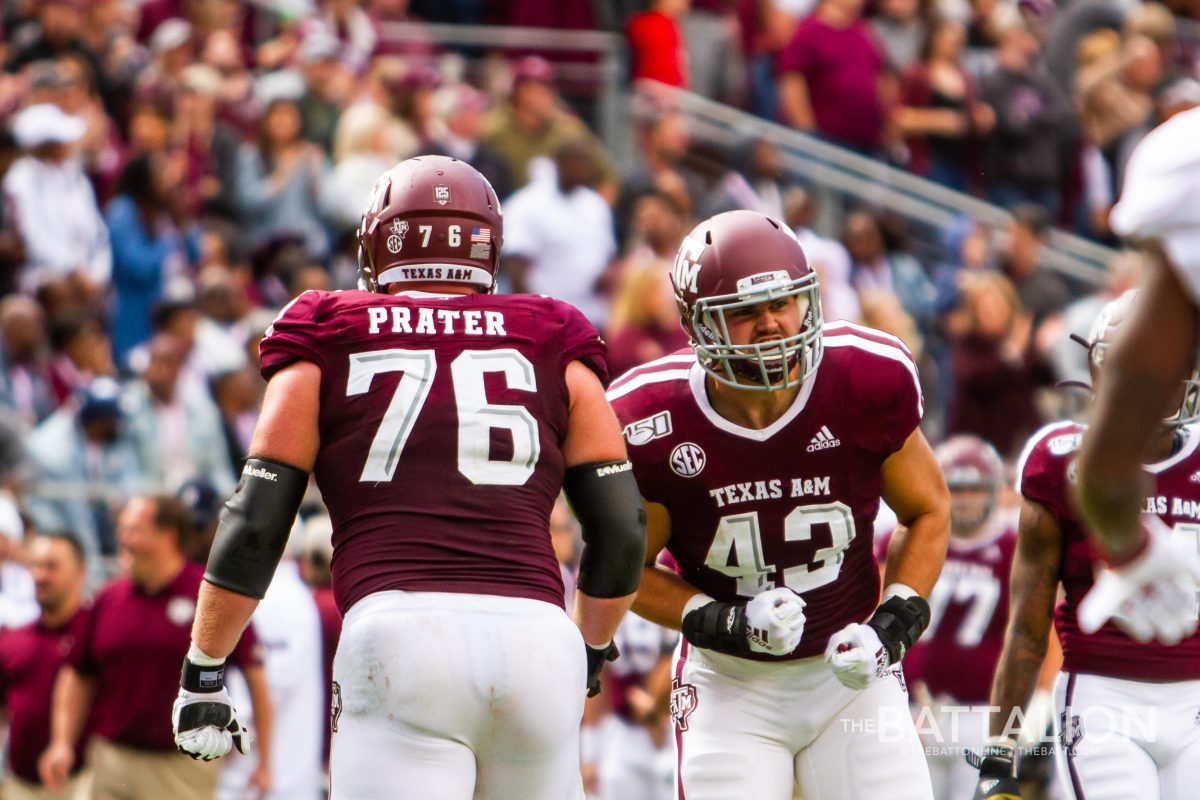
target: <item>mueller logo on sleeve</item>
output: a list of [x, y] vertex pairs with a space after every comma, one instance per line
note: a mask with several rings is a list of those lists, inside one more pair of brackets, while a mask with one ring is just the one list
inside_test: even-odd
[[612, 464], [600, 467], [596, 471], [597, 477], [606, 477], [611, 475], [629, 471], [632, 469], [632, 464], [628, 461], [616, 464]]
[[277, 482], [278, 474], [263, 468], [257, 468], [247, 464], [243, 471], [243, 477], [252, 477], [259, 478], [273, 482]]

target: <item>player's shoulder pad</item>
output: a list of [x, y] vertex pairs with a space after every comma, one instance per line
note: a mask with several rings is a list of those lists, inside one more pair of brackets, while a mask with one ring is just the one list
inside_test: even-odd
[[696, 356], [690, 348], [685, 348], [631, 369], [613, 381], [608, 390], [609, 403], [627, 405], [646, 396], [648, 387], [661, 386], [688, 380], [692, 365], [696, 363]]
[[608, 394], [609, 400], [622, 426], [625, 439], [629, 447], [641, 447], [670, 436], [674, 431], [672, 416], [672, 398], [683, 392], [687, 392], [690, 372], [697, 359], [689, 347], [632, 369], [613, 382]]
[[915, 394], [919, 415], [923, 414], [924, 400], [916, 361], [905, 344], [896, 337], [881, 331], [840, 320], [825, 325], [823, 333], [823, 346], [826, 350], [825, 358], [836, 358], [843, 353], [853, 358], [856, 383], [860, 388], [873, 396], [887, 398]]
[[306, 290], [287, 303], [280, 311], [265, 333], [267, 337], [273, 336], [277, 328], [298, 324], [309, 324], [317, 322], [325, 308], [326, 303], [329, 298], [335, 296], [335, 292], [324, 290]]
[[1029, 438], [1018, 459], [1016, 474], [1016, 488], [1018, 493], [1036, 500], [1042, 500], [1042, 490], [1049, 484], [1061, 484], [1063, 475], [1073, 461], [1082, 443], [1085, 426], [1072, 421], [1060, 421], [1044, 426]]
[[564, 363], [577, 360], [581, 362], [595, 373], [603, 385], [607, 386], [610, 379], [607, 357], [607, 346], [596, 328], [578, 308], [564, 301], [543, 295], [514, 295], [533, 304], [533, 313], [547, 324], [557, 324], [559, 341], [561, 341]]

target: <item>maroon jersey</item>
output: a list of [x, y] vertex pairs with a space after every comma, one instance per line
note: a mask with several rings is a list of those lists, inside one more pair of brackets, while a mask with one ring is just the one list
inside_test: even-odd
[[[846, 323], [825, 326], [823, 359], [816, 373], [805, 382], [792, 407], [778, 420], [763, 431], [741, 428], [718, 415], [707, 398], [704, 372], [689, 350], [635, 368], [613, 383], [609, 396], [622, 423], [638, 484], [645, 499], [665, 506], [670, 514], [672, 535], [667, 547], [685, 581], [718, 600], [731, 601], [750, 597], [775, 586], [789, 586], [807, 600], [805, 634], [792, 658], [821, 655], [830, 636], [848, 623], [866, 620], [879, 600], [879, 576], [872, 554], [872, 524], [879, 506], [882, 462], [901, 447], [920, 422], [922, 403], [915, 364], [904, 346], [893, 337]], [[774, 660], [772, 656], [755, 654], [752, 658]]]
[[550, 511], [561, 488], [564, 466], [560, 445], [566, 433], [569, 403], [564, 368], [579, 359], [607, 382], [604, 344], [580, 312], [559, 300], [537, 296], [399, 294], [308, 291], [301, 295], [281, 313], [261, 343], [262, 373], [267, 378], [296, 361], [309, 361], [321, 367], [320, 448], [314, 473], [333, 522], [332, 584], [342, 614], [366, 594], [388, 590], [463, 592], [533, 598], [563, 606], [564, 588], [548, 534]]
[[[50, 712], [53, 688], [59, 668], [66, 662], [69, 651], [87, 623], [88, 612], [81, 608], [64, 626], [50, 629], [38, 621], [20, 628], [0, 630], [0, 694], [8, 711], [9, 735], [8, 767], [17, 777], [34, 784], [40, 784], [36, 763], [50, 740]], [[75, 770], [81, 769], [85, 762], [84, 757], [85, 736], [81, 736], [76, 746]]]
[[[1076, 511], [1072, 491], [1077, 453], [1085, 428], [1071, 421], [1048, 425], [1029, 439], [1020, 462], [1018, 490], [1026, 499], [1041, 504], [1056, 518], [1062, 535], [1060, 578], [1066, 595], [1056, 610], [1056, 624], [1064, 654], [1064, 671], [1087, 673], [1136, 680], [1175, 681], [1200, 678], [1200, 635], [1194, 635], [1175, 646], [1135, 642], [1111, 622], [1092, 635], [1085, 635], [1078, 629], [1077, 614], [1079, 604], [1091, 587], [1099, 553], [1088, 537]], [[1155, 514], [1191, 547], [1200, 549], [1200, 427], [1185, 429], [1184, 445], [1169, 459], [1146, 467], [1155, 487], [1145, 502], [1145, 511]]]
[[[115, 579], [98, 594], [87, 622], [75, 641], [67, 661], [81, 674], [98, 679], [98, 689], [91, 710], [92, 731], [108, 740], [143, 750], [175, 752], [176, 747], [168, 720], [179, 688], [179, 671], [190, 646], [190, 634], [204, 567], [188, 561], [179, 575], [159, 592], [150, 595], [126, 578]], [[252, 626], [246, 629], [228, 661], [240, 667], [262, 664]]]
[[[933, 696], [945, 695], [961, 703], [985, 703], [989, 700], [993, 676], [1002, 650], [1009, 609], [1009, 575], [1017, 539], [1017, 531], [1004, 521], [994, 517], [988, 528], [969, 541], [951, 535], [942, 572], [929, 597], [931, 621], [919, 641], [907, 651], [903, 661], [905, 677], [912, 681], [923, 681]], [[877, 557], [885, 553], [892, 533], [879, 540]]]

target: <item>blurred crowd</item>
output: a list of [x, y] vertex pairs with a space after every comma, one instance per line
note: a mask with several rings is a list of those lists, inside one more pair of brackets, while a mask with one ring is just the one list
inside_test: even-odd
[[[35, 532], [73, 537], [79, 545], [92, 589], [118, 572], [118, 512], [132, 496], [181, 496], [203, 532], [238, 478], [264, 386], [258, 371], [258, 343], [279, 309], [304, 290], [352, 288], [356, 280], [356, 225], [375, 178], [399, 159], [436, 152], [469, 161], [488, 177], [505, 203], [502, 290], [544, 293], [576, 304], [606, 335], [613, 375], [686, 345], [666, 274], [676, 249], [694, 222], [721, 211], [750, 207], [779, 217], [795, 230], [819, 275], [826, 319], [855, 320], [901, 337], [922, 364], [929, 437], [976, 433], [1010, 460], [1041, 422], [1077, 411], [1080, 396], [1053, 387], [1087, 382], [1085, 351], [1069, 338], [1086, 332], [1101, 305], [1138, 281], [1139, 257], [1122, 253], [1099, 288], [1071, 282], [1045, 265], [1046, 236], [1056, 226], [1109, 242], [1106, 220], [1131, 149], [1159, 121], [1200, 103], [1200, 2], [1115, 0], [555, 0], [2, 0], [0, 9], [0, 522], [0, 626], [16, 627], [38, 616], [21, 542]], [[939, 248], [914, 248], [910, 224], [895, 212], [846, 202], [790, 176], [775, 143], [751, 138], [734, 147], [701, 138], [661, 84], [694, 91], [1003, 206], [1013, 221], [998, 230], [965, 216], [937, 234]], [[598, 87], [584, 78], [590, 56], [441, 43], [428, 22], [622, 33], [634, 155], [626, 159], [600, 137]], [[186, 537], [189, 557], [204, 559], [201, 537]], [[306, 506], [320, 527], [319, 497]]]

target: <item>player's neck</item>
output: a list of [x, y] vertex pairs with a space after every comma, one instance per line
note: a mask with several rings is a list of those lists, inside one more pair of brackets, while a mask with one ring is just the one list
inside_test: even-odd
[[706, 380], [706, 390], [711, 405], [719, 415], [740, 427], [757, 430], [763, 429], [774, 423], [792, 406], [801, 387], [797, 385], [789, 388], [772, 391], [757, 391], [737, 388], [719, 383], [710, 378]]
[[403, 284], [391, 284], [389, 294], [394, 295], [409, 291], [417, 291], [431, 294], [452, 295], [458, 295], [475, 294], [479, 291], [476, 287], [462, 283], [444, 282], [422, 281], [418, 282], [410, 282]]
[[45, 628], [55, 630], [63, 627], [71, 620], [79, 609], [80, 603], [78, 596], [67, 598], [53, 607], [43, 607], [39, 620], [40, 624]]

